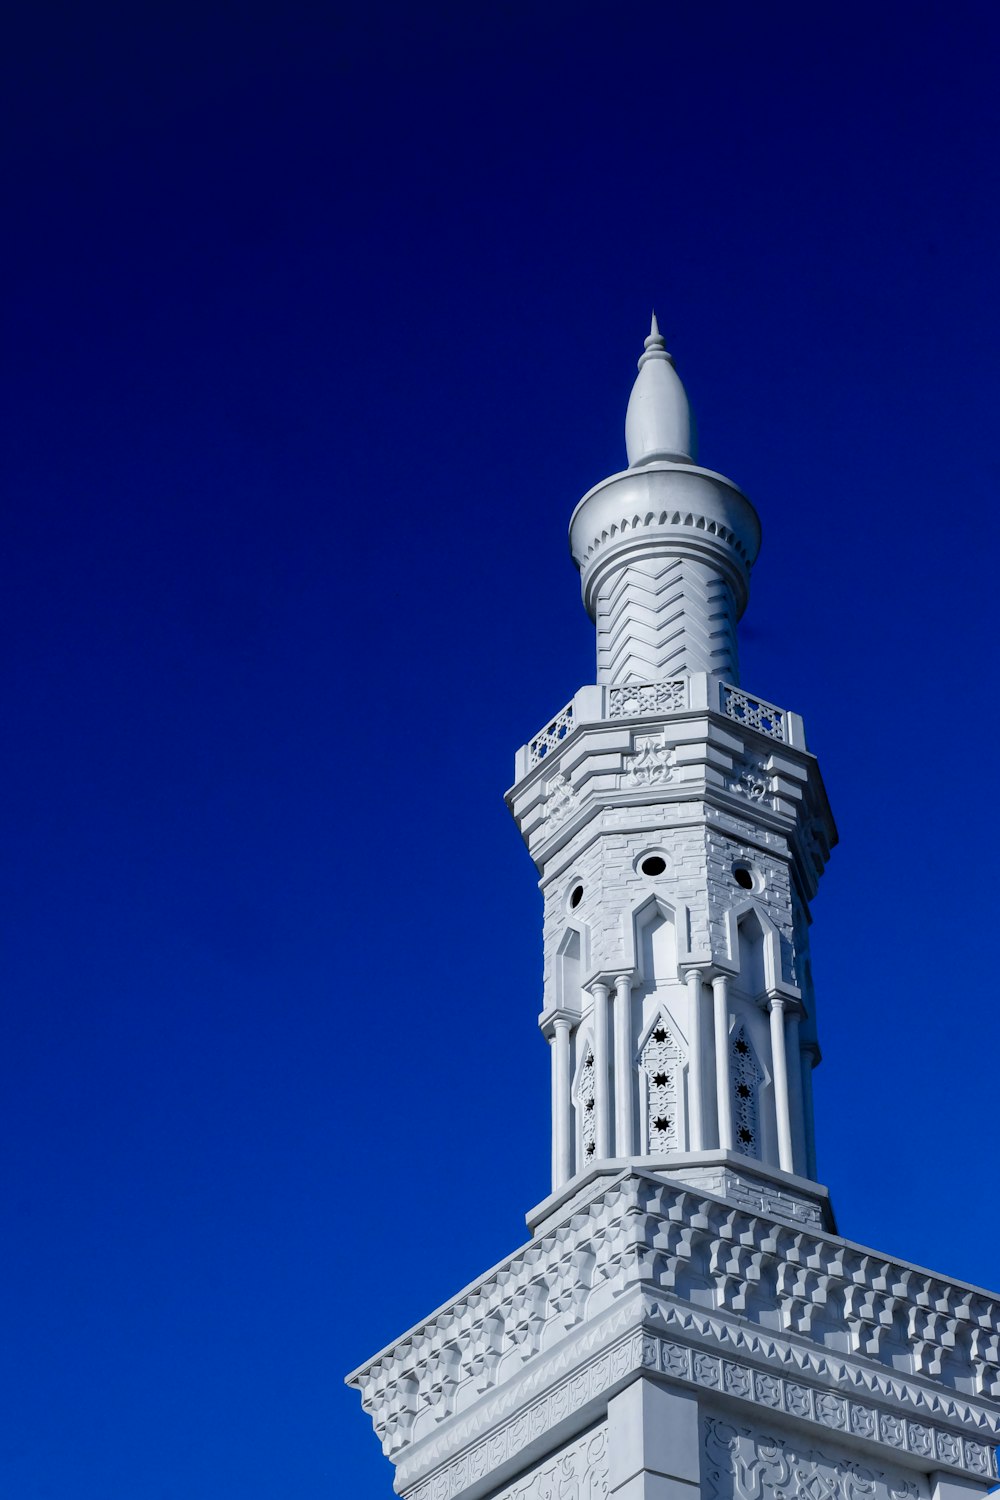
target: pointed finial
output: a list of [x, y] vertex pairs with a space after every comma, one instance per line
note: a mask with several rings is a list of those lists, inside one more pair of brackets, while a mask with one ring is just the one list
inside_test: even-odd
[[638, 374], [629, 402], [626, 418], [626, 446], [630, 468], [657, 461], [693, 462], [695, 445], [691, 412], [684, 388], [675, 370], [672, 357], [666, 349], [654, 310], [651, 319], [650, 332], [644, 341], [644, 351], [638, 362]]
[[650, 334], [644, 339], [644, 352], [639, 361], [640, 370], [644, 363], [650, 359], [665, 359], [672, 362], [672, 356], [667, 352], [664, 340], [660, 332], [657, 318], [654, 310], [651, 316]]

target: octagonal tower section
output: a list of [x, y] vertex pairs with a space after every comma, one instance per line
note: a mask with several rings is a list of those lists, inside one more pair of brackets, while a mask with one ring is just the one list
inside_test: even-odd
[[569, 536], [587, 609], [597, 628], [597, 684], [585, 687], [517, 754], [516, 782], [507, 800], [539, 872], [544, 901], [544, 992], [540, 1024], [552, 1050], [552, 1195], [529, 1219], [538, 1233], [573, 1195], [627, 1160], [794, 1222], [834, 1225], [827, 1195], [816, 1179], [811, 1076], [820, 1056], [808, 939], [810, 905], [836, 833], [817, 762], [807, 749], [802, 718], [739, 687], [736, 626], [748, 600], [750, 571], [761, 541], [757, 512], [729, 479], [695, 465], [691, 409], [654, 320], [629, 404], [626, 427], [629, 468], [590, 490], [574, 511]]

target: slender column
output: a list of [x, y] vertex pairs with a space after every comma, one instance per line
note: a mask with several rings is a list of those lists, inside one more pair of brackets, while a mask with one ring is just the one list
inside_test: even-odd
[[691, 1053], [689, 1064], [689, 1096], [690, 1114], [689, 1149], [693, 1151], [703, 1150], [705, 1137], [703, 1091], [704, 1059], [704, 1031], [702, 1001], [702, 990], [703, 978], [700, 970], [692, 968], [687, 970], [686, 981], [688, 986]]
[[780, 1167], [785, 1171], [794, 1172], [790, 1118], [788, 1076], [785, 1031], [785, 1000], [780, 994], [772, 993], [769, 997], [772, 1066]]
[[593, 1004], [595, 1086], [595, 1151], [597, 1159], [604, 1159], [610, 1156], [609, 1103], [608, 986], [601, 981], [591, 985]]
[[572, 1172], [571, 1149], [572, 1145], [570, 1083], [570, 1043], [569, 1020], [560, 1017], [555, 1020], [551, 1055], [553, 1112], [552, 1163], [553, 1190], [557, 1190], [568, 1180]]
[[716, 1093], [719, 1128], [719, 1147], [724, 1150], [734, 1150], [732, 1110], [732, 1092], [729, 1039], [728, 982], [726, 975], [718, 975], [712, 980], [714, 1013]]
[[620, 1157], [635, 1155], [633, 1124], [633, 1076], [631, 1008], [631, 978], [625, 974], [615, 979], [614, 1023], [615, 1043], [614, 1074], [615, 1078], [616, 1155]]
[[804, 1128], [802, 1072], [799, 1031], [800, 1015], [798, 1008], [793, 1008], [786, 1015], [786, 1034], [792, 1147], [793, 1169], [800, 1174], [805, 1174], [807, 1170], [804, 1152], [805, 1133]]
[[801, 1047], [801, 1060], [806, 1169], [806, 1175], [815, 1180], [818, 1176], [815, 1153], [815, 1140], [813, 1106], [812, 1072], [819, 1056], [819, 1049], [815, 1042], [808, 1042]]

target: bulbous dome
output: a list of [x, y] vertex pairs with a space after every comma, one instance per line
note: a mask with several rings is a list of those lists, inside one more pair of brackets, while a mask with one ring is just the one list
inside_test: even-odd
[[629, 467], [636, 468], [657, 461], [694, 462], [696, 458], [695, 430], [690, 405], [683, 385], [674, 368], [672, 357], [666, 350], [654, 313], [652, 317], [651, 330], [644, 343], [644, 352], [638, 363], [638, 372], [628, 404], [625, 427], [626, 444]]

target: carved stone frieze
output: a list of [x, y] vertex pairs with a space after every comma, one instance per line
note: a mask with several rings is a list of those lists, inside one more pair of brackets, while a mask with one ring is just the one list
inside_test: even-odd
[[[995, 1476], [993, 1438], [965, 1437], [930, 1420], [903, 1416], [856, 1394], [857, 1377], [846, 1365], [840, 1373], [846, 1388], [840, 1393], [817, 1384], [825, 1372], [815, 1367], [786, 1374], [761, 1368], [756, 1362], [679, 1342], [677, 1338], [659, 1336], [646, 1327], [621, 1334], [622, 1323], [657, 1316], [657, 1307], [645, 1304], [601, 1322], [588, 1336], [498, 1392], [495, 1399], [401, 1458], [398, 1473], [402, 1489], [425, 1500], [450, 1500], [500, 1464], [516, 1461], [519, 1452], [580, 1411], [585, 1421], [595, 1402], [638, 1371], [664, 1375], [677, 1383], [745, 1401], [748, 1406], [807, 1422], [818, 1430], [888, 1446], [933, 1466], [964, 1469], [967, 1474], [988, 1479]], [[794, 1365], [789, 1345], [749, 1339], [743, 1353], [758, 1361], [765, 1356], [789, 1366]], [[945, 1404], [934, 1415], [960, 1422], [972, 1413]], [[671, 1308], [665, 1321], [686, 1322], [681, 1309]], [[883, 1403], [892, 1395], [885, 1387], [877, 1393]], [[730, 1341], [734, 1347], [740, 1340], [734, 1331]]]
[[[656, 1369], [655, 1340], [648, 1340], [634, 1324], [633, 1316], [618, 1314], [596, 1330], [513, 1381], [497, 1392], [493, 1399], [399, 1459], [396, 1484], [409, 1496], [412, 1486], [429, 1478], [434, 1481], [433, 1500], [449, 1500], [482, 1475], [516, 1460], [528, 1444], [546, 1436], [554, 1428], [598, 1402], [604, 1404], [609, 1393], [639, 1369]], [[618, 1331], [627, 1324], [633, 1325], [623, 1335]]]
[[[604, 1500], [608, 1493], [609, 1455], [607, 1423], [602, 1423], [570, 1442], [497, 1494], [495, 1500], [584, 1500]], [[510, 1423], [491, 1440], [470, 1450], [459, 1460], [406, 1492], [406, 1500], [449, 1500], [491, 1472], [503, 1458], [520, 1450], [530, 1435], [531, 1419], [526, 1415], [520, 1423]]]
[[[987, 1294], [890, 1260], [808, 1226], [785, 1223], [629, 1168], [421, 1327], [352, 1375], [388, 1454], [414, 1481], [514, 1410], [580, 1369], [593, 1352], [637, 1329], [661, 1329], [692, 1361], [684, 1380], [740, 1398], [762, 1400], [754, 1383], [766, 1376], [781, 1393], [781, 1410], [864, 1437], [870, 1419], [878, 1441], [920, 1454], [928, 1442], [937, 1462], [976, 1474], [992, 1473], [989, 1444], [1000, 1430], [997, 1347], [1000, 1330], [1000, 1305]], [[932, 1423], [952, 1431], [925, 1438]], [[572, 1265], [582, 1268], [578, 1279], [566, 1275]]]
[[756, 1425], [744, 1426], [710, 1414], [703, 1420], [704, 1494], [707, 1500], [925, 1500], [928, 1491], [925, 1478], [877, 1465], [868, 1465], [849, 1453], [812, 1447], [795, 1440], [770, 1433]]

